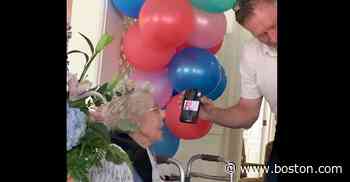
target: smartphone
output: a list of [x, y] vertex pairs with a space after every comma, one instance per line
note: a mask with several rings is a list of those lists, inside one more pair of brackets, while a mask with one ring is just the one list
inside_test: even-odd
[[180, 119], [181, 122], [193, 124], [196, 123], [196, 122], [198, 118], [200, 107], [200, 99], [202, 95], [202, 94], [199, 90], [195, 89], [188, 89], [190, 90], [186, 90], [184, 96], [182, 104]]

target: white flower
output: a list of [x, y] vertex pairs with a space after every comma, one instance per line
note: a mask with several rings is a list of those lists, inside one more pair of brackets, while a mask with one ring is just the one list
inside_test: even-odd
[[89, 89], [91, 88], [92, 84], [91, 82], [87, 80], [83, 80], [80, 84], [77, 78], [77, 74], [72, 74], [68, 73], [68, 78], [67, 76], [68, 82], [67, 80], [68, 84], [69, 97], [75, 97], [80, 95], [85, 92]]

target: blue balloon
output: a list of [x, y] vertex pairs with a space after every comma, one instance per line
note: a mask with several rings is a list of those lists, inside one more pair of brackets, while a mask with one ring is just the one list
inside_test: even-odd
[[168, 68], [169, 68], [168, 75], [173, 87], [177, 92], [181, 92], [185, 90], [192, 89], [198, 89], [205, 95], [209, 94], [217, 85], [221, 78], [220, 64], [214, 55], [207, 50], [199, 48], [189, 47], [191, 48], [186, 48], [181, 51], [174, 56]]
[[150, 149], [156, 156], [160, 156], [164, 157], [171, 158], [175, 155], [178, 149], [179, 145], [179, 140], [176, 136], [172, 134], [170, 130], [164, 125], [162, 128], [163, 136], [163, 138], [159, 141], [158, 141], [151, 145]]
[[219, 82], [216, 88], [207, 95], [207, 97], [211, 99], [211, 100], [215, 100], [219, 98], [222, 95], [226, 88], [227, 84], [227, 77], [225, 71], [222, 66], [220, 66], [221, 72], [221, 76], [222, 74], [221, 78], [222, 78]]
[[112, 0], [112, 3], [115, 8], [121, 12], [126, 16], [132, 17], [133, 18], [137, 18], [139, 17], [139, 13], [143, 5], [145, 0]]

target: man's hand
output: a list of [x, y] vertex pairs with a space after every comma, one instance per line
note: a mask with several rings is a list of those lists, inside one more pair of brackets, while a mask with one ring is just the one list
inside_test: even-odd
[[[245, 128], [247, 129], [251, 127], [258, 118], [262, 100], [262, 97], [254, 99], [249, 99], [241, 98], [237, 104], [227, 108], [220, 108], [215, 106], [212, 100], [204, 96], [199, 100], [201, 101], [200, 105], [199, 118], [201, 119], [210, 121], [222, 126], [232, 128]], [[181, 111], [185, 91], [183, 91], [179, 97], [178, 106]]]
[[214, 110], [216, 107], [211, 99], [210, 99], [205, 96], [201, 97], [201, 103], [200, 108], [201, 106], [199, 113], [199, 118], [205, 120], [212, 120], [216, 117], [213, 117]]

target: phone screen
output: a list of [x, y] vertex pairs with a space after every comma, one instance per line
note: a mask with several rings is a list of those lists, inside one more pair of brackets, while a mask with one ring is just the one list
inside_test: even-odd
[[194, 111], [194, 112], [198, 111], [200, 102], [196, 100], [185, 100], [184, 103], [184, 107], [183, 109], [187, 111]]

